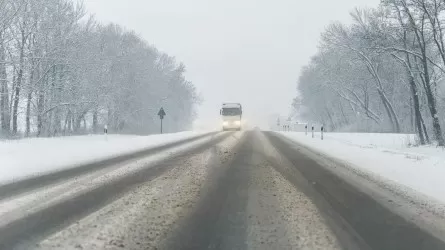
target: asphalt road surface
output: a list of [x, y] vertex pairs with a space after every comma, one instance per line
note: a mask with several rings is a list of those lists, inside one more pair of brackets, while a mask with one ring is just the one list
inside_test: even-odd
[[411, 202], [398, 197], [391, 197], [392, 193], [372, 186], [372, 182], [340, 166], [325, 165], [319, 155], [272, 132], [247, 131], [214, 133], [198, 138], [89, 167], [82, 170], [62, 173], [52, 177], [43, 178], [0, 188], [0, 249], [343, 249], [408, 250], [445, 249], [443, 216], [431, 213], [428, 221], [422, 221], [415, 213], [428, 213]]

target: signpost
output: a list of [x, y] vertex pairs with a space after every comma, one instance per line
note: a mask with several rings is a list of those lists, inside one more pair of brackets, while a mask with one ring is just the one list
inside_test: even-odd
[[166, 114], [163, 108], [164, 107], [161, 107], [158, 113], [159, 118], [160, 116], [161, 124], [161, 135], [163, 132], [163, 121], [164, 117]]

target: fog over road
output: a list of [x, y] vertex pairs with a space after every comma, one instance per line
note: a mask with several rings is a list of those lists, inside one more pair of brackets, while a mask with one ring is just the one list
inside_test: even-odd
[[26, 187], [27, 183], [17, 185], [10, 195], [0, 195], [0, 249], [377, 249], [445, 249], [445, 243], [441, 240], [443, 229], [427, 225], [414, 224], [411, 220], [375, 197], [378, 190], [370, 192], [360, 186], [366, 182], [353, 173], [343, 174], [348, 169], [333, 169], [324, 165], [317, 154], [274, 133], [255, 131], [213, 133], [118, 162], [109, 162], [108, 166], [95, 168], [90, 171], [70, 173], [39, 185], [33, 184], [32, 189]]

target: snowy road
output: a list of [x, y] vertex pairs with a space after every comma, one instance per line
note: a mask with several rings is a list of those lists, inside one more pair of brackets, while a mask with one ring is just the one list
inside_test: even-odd
[[34, 183], [30, 189], [19, 185], [0, 197], [0, 249], [377, 249], [445, 249], [444, 236], [445, 220], [442, 214], [434, 214], [398, 197], [345, 169], [327, 169], [317, 155], [275, 133], [255, 131], [210, 134], [187, 142], [173, 145], [119, 162], [109, 162], [107, 166], [88, 171], [80, 171], [40, 185]]

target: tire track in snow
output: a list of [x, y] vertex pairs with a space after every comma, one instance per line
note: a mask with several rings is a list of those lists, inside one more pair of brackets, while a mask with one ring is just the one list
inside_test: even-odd
[[151, 181], [139, 185], [128, 194], [61, 231], [56, 233], [39, 243], [38, 249], [156, 249], [159, 242], [175, 227], [175, 223], [192, 209], [202, 192], [202, 186], [206, 179], [214, 161], [215, 151], [225, 151], [238, 141], [230, 137], [215, 146], [207, 146], [205, 151], [190, 154], [167, 164], [174, 166]]
[[0, 228], [0, 249], [29, 249], [33, 244], [46, 236], [67, 226], [77, 219], [89, 214], [124, 194], [137, 184], [149, 181], [168, 170], [174, 167], [171, 163], [187, 157], [188, 154], [201, 151], [229, 136], [229, 133], [223, 133], [214, 137], [201, 139], [190, 144], [179, 146], [176, 149], [164, 154], [152, 156], [157, 159], [150, 164], [139, 164], [135, 163], [127, 169], [120, 168], [115, 171], [113, 178], [101, 177], [103, 179], [98, 181], [98, 185], [85, 184], [84, 189], [72, 194], [63, 194], [63, 200], [58, 200], [53, 203], [40, 205], [36, 203], [36, 207], [21, 214], [21, 217], [17, 218]]

